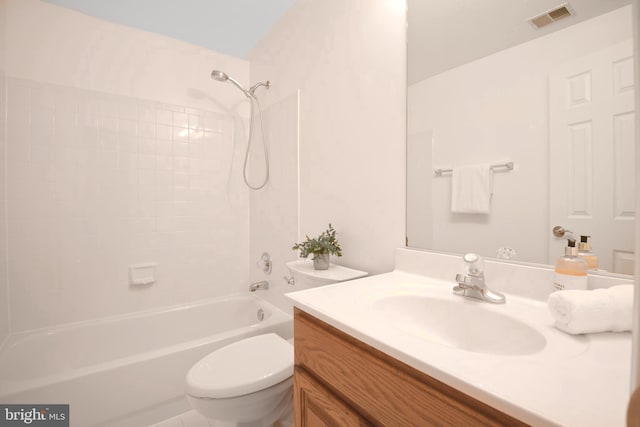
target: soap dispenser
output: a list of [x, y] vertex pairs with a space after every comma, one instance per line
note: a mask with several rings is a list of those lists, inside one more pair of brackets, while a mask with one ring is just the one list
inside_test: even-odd
[[590, 270], [598, 268], [598, 257], [591, 250], [590, 245], [588, 239], [592, 236], [580, 235], [580, 241], [578, 245], [578, 256], [586, 261], [588, 266]]
[[557, 259], [555, 264], [554, 283], [555, 288], [559, 290], [587, 290], [587, 277], [588, 265], [586, 261], [578, 256], [578, 249], [575, 240], [569, 238], [564, 256]]

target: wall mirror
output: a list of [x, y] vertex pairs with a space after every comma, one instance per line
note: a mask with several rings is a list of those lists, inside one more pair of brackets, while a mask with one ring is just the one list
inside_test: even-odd
[[[547, 265], [563, 254], [567, 236], [588, 235], [602, 271], [623, 274], [633, 274], [635, 206], [635, 131], [632, 41], [633, 35], [630, 0], [587, 0], [519, 2], [495, 0], [480, 3], [474, 0], [436, 1], [408, 0], [407, 227], [407, 247], [459, 253], [476, 251], [484, 256]], [[453, 212], [451, 204], [453, 187], [451, 169], [464, 165], [493, 165], [489, 214]], [[554, 225], [567, 230], [564, 236], [553, 236]], [[513, 169], [500, 166], [513, 163]]]

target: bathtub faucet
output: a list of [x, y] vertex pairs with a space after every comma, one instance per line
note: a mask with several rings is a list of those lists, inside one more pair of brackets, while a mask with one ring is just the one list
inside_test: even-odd
[[253, 283], [252, 283], [249, 288], [250, 292], [254, 292], [257, 290], [265, 290], [269, 289], [269, 285], [268, 281], [261, 281]]

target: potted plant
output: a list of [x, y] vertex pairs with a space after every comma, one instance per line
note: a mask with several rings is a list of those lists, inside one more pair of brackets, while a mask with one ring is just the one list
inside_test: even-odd
[[342, 256], [342, 250], [338, 241], [336, 238], [336, 232], [329, 222], [329, 228], [321, 233], [318, 237], [312, 239], [307, 235], [305, 241], [294, 245], [291, 250], [300, 250], [300, 257], [306, 258], [310, 255], [313, 255], [314, 268], [317, 270], [327, 270], [329, 267], [329, 259], [330, 255]]

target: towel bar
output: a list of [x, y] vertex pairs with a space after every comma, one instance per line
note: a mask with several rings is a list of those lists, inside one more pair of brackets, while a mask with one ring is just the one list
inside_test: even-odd
[[[514, 169], [514, 163], [512, 162], [505, 162], [507, 163], [491, 165], [491, 169], [493, 170], [502, 168], [506, 168], [509, 171]], [[441, 176], [446, 173], [450, 173], [454, 170], [450, 168], [451, 169], [435, 169], [433, 173], [437, 176]]]

